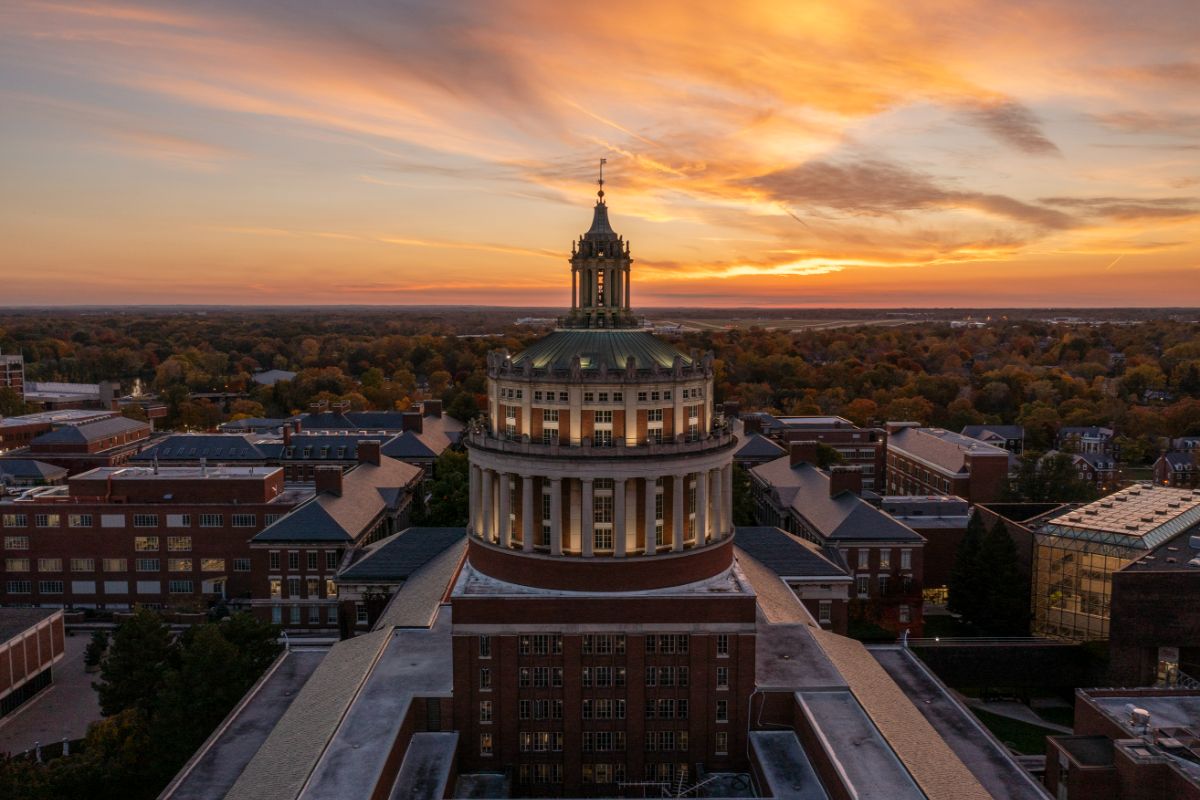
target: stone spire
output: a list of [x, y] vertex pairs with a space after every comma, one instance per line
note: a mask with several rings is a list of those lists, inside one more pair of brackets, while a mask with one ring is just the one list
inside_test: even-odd
[[613, 230], [609, 221], [604, 189], [603, 169], [606, 159], [600, 159], [599, 185], [591, 227], [574, 244], [570, 261], [572, 269], [572, 308], [564, 327], [581, 328], [622, 328], [635, 327], [637, 322], [630, 310], [630, 266], [632, 262], [629, 251], [629, 244]]

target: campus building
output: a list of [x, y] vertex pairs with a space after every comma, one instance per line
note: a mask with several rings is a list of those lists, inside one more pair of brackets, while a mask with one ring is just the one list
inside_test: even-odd
[[62, 609], [20, 608], [0, 608], [0, 720], [15, 711], [52, 683], [54, 667], [65, 656], [65, 629]]
[[22, 354], [6, 354], [0, 353], [0, 389], [10, 389], [19, 397], [24, 397], [24, 363]]
[[[888, 797], [894, 800], [983, 800], [1000, 791], [1020, 800], [1037, 796], [1007, 787], [1020, 772], [996, 742], [969, 729], [952, 735], [946, 723], [919, 710], [863, 645], [834, 633], [848, 576], [828, 551], [775, 528], [748, 530], [744, 550], [732, 525], [731, 470], [737, 439], [713, 410], [711, 357], [683, 353], [634, 325], [630, 305], [630, 247], [612, 230], [602, 193], [590, 228], [572, 250], [573, 308], [554, 332], [519, 354], [495, 353], [488, 361], [489, 414], [463, 434], [470, 461], [469, 522], [465, 531], [412, 528], [351, 552], [336, 578], [347, 593], [389, 594], [369, 629], [335, 645], [317, 663], [308, 647], [290, 650], [164, 792], [165, 800], [341, 798], [708, 796]], [[254, 547], [288, 551], [267, 529]], [[824, 600], [831, 600], [829, 622], [820, 621]]]
[[973, 504], [999, 500], [1008, 478], [1011, 454], [1003, 448], [939, 428], [924, 428], [913, 422], [889, 422], [888, 426], [886, 495], [956, 495]]
[[1033, 585], [1033, 630], [1036, 634], [1079, 641], [1108, 639], [1114, 574], [1184, 532], [1200, 524], [1200, 492], [1141, 483], [1042, 521], [1034, 530]]
[[221, 599], [233, 605], [248, 605], [252, 590], [250, 538], [288, 513], [312, 492], [285, 488], [280, 468], [250, 467], [101, 467], [69, 478], [66, 485], [30, 489], [0, 499], [0, 529], [3, 563], [0, 604], [124, 610], [136, 606], [200, 612]]
[[[760, 434], [777, 442], [784, 448], [776, 455], [782, 455], [794, 441], [815, 441], [828, 446], [836, 451], [842, 465], [859, 467], [864, 491], [885, 494], [883, 478], [886, 468], [887, 432], [880, 428], [863, 428], [842, 417], [814, 415], [777, 417], [760, 412], [742, 414], [741, 422], [748, 437]], [[767, 448], [757, 447], [760, 452]]]
[[917, 636], [922, 632], [922, 596], [925, 539], [900, 521], [863, 499], [860, 468], [838, 465], [824, 471], [815, 466], [817, 442], [792, 442], [790, 454], [750, 470], [758, 523], [779, 528], [828, 550], [836, 551], [854, 581], [852, 615], [871, 622], [899, 636], [906, 630]]

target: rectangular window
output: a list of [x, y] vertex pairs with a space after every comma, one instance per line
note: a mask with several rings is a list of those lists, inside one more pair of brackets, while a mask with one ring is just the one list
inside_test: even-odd
[[190, 552], [192, 548], [192, 537], [188, 536], [167, 536], [167, 543], [168, 551], [177, 552]]
[[326, 569], [333, 570], [337, 568], [339, 563], [339, 560], [337, 551], [326, 551]]
[[29, 572], [31, 561], [27, 558], [8, 558], [5, 563], [7, 572]]
[[168, 567], [168, 571], [175, 572], [191, 572], [193, 565], [192, 559], [188, 558], [169, 558], [167, 561]]
[[493, 755], [493, 741], [491, 733], [486, 732], [480, 734], [480, 756], [489, 757]]
[[888, 576], [884, 575], [878, 575], [878, 594], [881, 596], [886, 596], [888, 589]]
[[716, 638], [716, 647], [717, 655], [727, 657], [729, 654], [729, 638], [728, 634], [718, 634]]
[[30, 546], [30, 540], [28, 536], [6, 536], [4, 539], [4, 546], [6, 550], [28, 550]]
[[910, 623], [910, 607], [907, 605], [900, 605], [898, 611], [898, 620], [902, 623]]
[[167, 514], [167, 527], [172, 528], [191, 527], [191, 514]]
[[869, 575], [856, 575], [856, 591], [858, 598], [867, 598], [869, 595]]
[[298, 571], [300, 568], [300, 560], [298, 551], [288, 551], [288, 569], [291, 571]]
[[728, 722], [728, 700], [716, 700], [716, 722], [721, 723]]
[[294, 625], [299, 625], [301, 618], [301, 611], [300, 606], [294, 605], [289, 607], [289, 624]]
[[879, 551], [879, 570], [891, 570], [891, 548], [881, 548]]
[[41, 528], [60, 527], [60, 514], [47, 514], [43, 513], [35, 515], [35, 521], [36, 527]]
[[728, 755], [728, 732], [721, 731], [715, 733], [714, 739], [716, 755]]
[[716, 670], [716, 687], [719, 689], [727, 689], [729, 685], [729, 667], [718, 667]]
[[900, 554], [900, 568], [903, 570], [912, 570], [912, 553], [911, 549], [901, 549]]
[[236, 572], [249, 572], [251, 569], [251, 559], [247, 558], [235, 558], [233, 561], [233, 570]]
[[64, 582], [60, 580], [39, 581], [39, 592], [42, 594], [62, 594], [64, 590]]
[[93, 526], [93, 514], [70, 514], [68, 517], [68, 526], [72, 528], [89, 528]]
[[280, 570], [280, 553], [277, 551], [270, 551], [269, 556], [269, 569], [274, 570]]
[[869, 568], [869, 550], [864, 548], [859, 548], [857, 551], [858, 569], [864, 570]]
[[38, 572], [62, 572], [62, 558], [38, 558]]
[[17, 527], [26, 527], [28, 524], [28, 519], [26, 514], [5, 513], [0, 518], [4, 527], [10, 528]]
[[102, 560], [102, 568], [104, 572], [124, 572], [128, 571], [127, 559], [121, 558], [106, 558]]
[[156, 536], [137, 536], [134, 541], [135, 551], [142, 552], [150, 552], [157, 551], [160, 547], [160, 539]]
[[317, 571], [318, 567], [319, 555], [317, 551], [306, 551], [307, 569], [310, 571]]
[[223, 572], [225, 569], [225, 559], [221, 558], [202, 558], [200, 561], [201, 567], [201, 571], [206, 572]]
[[32, 593], [32, 582], [28, 580], [11, 580], [7, 582], [7, 590], [9, 594], [20, 595], [27, 595]]
[[828, 600], [819, 600], [819, 607], [818, 622], [821, 624], [830, 624], [832, 615], [832, 601]]
[[156, 572], [160, 570], [160, 560], [156, 558], [142, 558], [135, 561], [135, 570], [141, 572]]
[[493, 709], [492, 700], [485, 700], [479, 702], [479, 721], [482, 723], [489, 723], [492, 721]]
[[320, 614], [321, 608], [317, 605], [311, 605], [309, 608], [308, 620], [309, 624], [316, 625], [320, 624], [321, 619]]
[[172, 594], [191, 594], [193, 591], [193, 580], [177, 580], [168, 580], [168, 592]]
[[157, 514], [135, 513], [133, 516], [133, 527], [138, 528], [154, 528], [159, 526], [159, 518]]
[[232, 526], [236, 528], [251, 528], [256, 527], [257, 519], [255, 514], [239, 513], [232, 514]]
[[289, 598], [296, 598], [300, 597], [300, 581], [299, 577], [288, 577], [287, 580]]
[[200, 527], [212, 528], [217, 527], [223, 527], [224, 523], [222, 514], [207, 513], [200, 515]]
[[491, 658], [491, 645], [490, 636], [486, 635], [482, 635], [478, 637], [479, 643], [479, 658]]
[[491, 670], [487, 668], [481, 668], [479, 672], [479, 688], [482, 690], [490, 690], [492, 685], [491, 676]]
[[72, 572], [93, 572], [95, 569], [95, 560], [91, 558], [71, 558], [70, 563]]

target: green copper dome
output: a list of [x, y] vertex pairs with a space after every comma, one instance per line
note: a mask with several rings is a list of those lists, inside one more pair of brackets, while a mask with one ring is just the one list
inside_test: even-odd
[[612, 371], [624, 371], [629, 358], [633, 356], [637, 370], [650, 369], [656, 366], [666, 369], [673, 367], [676, 356], [682, 357], [685, 368], [692, 366], [692, 358], [647, 331], [622, 329], [566, 329], [555, 331], [512, 358], [514, 368], [521, 368], [529, 362], [534, 370], [569, 369], [575, 356], [579, 356], [582, 370], [598, 370], [603, 367]]

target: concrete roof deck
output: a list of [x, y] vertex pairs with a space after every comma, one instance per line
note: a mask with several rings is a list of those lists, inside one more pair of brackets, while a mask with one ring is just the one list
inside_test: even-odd
[[507, 596], [572, 597], [599, 596], [609, 599], [645, 596], [689, 596], [718, 595], [725, 596], [737, 594], [754, 596], [754, 592], [748, 580], [736, 564], [718, 574], [705, 580], [683, 585], [635, 591], [616, 591], [594, 592], [543, 588], [511, 583], [494, 578], [479, 571], [466, 562], [454, 587], [452, 595], [456, 597], [485, 596]]
[[750, 744], [766, 784], [764, 792], [775, 798], [788, 798], [792, 800], [828, 800], [828, 796], [795, 733], [790, 731], [755, 731], [750, 734]]
[[894, 646], [869, 648], [871, 654], [971, 772], [996, 800], [1044, 800], [1047, 796], [1036, 783], [986, 730], [970, 711], [964, 708], [910, 651]]
[[872, 720], [849, 690], [836, 691], [804, 691], [795, 693], [802, 712], [817, 733], [822, 745], [856, 798], [860, 800], [927, 800], [925, 795], [893, 751]]
[[247, 695], [161, 795], [160, 800], [219, 800], [226, 795], [326, 655], [327, 649], [297, 648], [285, 654]]
[[447, 796], [447, 790], [458, 745], [458, 732], [416, 732], [412, 737], [388, 800], [440, 800]]

